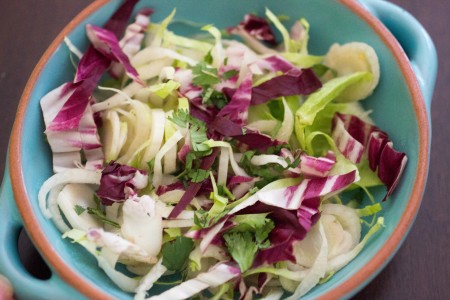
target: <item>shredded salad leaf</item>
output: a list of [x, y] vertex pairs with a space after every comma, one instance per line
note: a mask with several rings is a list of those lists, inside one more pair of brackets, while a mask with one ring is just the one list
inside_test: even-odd
[[[290, 298], [302, 296], [315, 286], [326, 282], [355, 258], [384, 224], [382, 201], [393, 194], [408, 160], [406, 154], [396, 149], [388, 134], [373, 124], [368, 111], [350, 96], [363, 87], [369, 96], [378, 82], [378, 61], [370, 46], [362, 43], [331, 47], [325, 55], [309, 54], [310, 24], [303, 18], [292, 20], [290, 29], [284, 25], [287, 17], [277, 16], [267, 7], [264, 17], [246, 13], [243, 21], [225, 31], [210, 24], [185, 23], [175, 18], [176, 9], [158, 24], [150, 19], [153, 9], [141, 8], [128, 25], [136, 0], [124, 2], [103, 27], [87, 24], [85, 33], [92, 44], [80, 58], [74, 79], [49, 92], [41, 101], [48, 140], [52, 150], [55, 174], [44, 183], [39, 194], [39, 204], [45, 217], [51, 218], [65, 236], [80, 244], [97, 259], [100, 268], [123, 290], [136, 293], [136, 300], [154, 294], [153, 285], [170, 285], [167, 291], [150, 299], [181, 299], [214, 295], [214, 299], [239, 297], [243, 299], [270, 297], [283, 289], [294, 294]], [[200, 34], [194, 38], [173, 33], [170, 24], [177, 22], [199, 29]], [[377, 199], [371, 187], [386, 186], [386, 197]], [[360, 67], [354, 59], [360, 53], [370, 61], [370, 67]], [[67, 42], [71, 51], [80, 55], [76, 45]], [[238, 35], [242, 40], [230, 40], [228, 34]], [[102, 79], [106, 72], [114, 78]], [[278, 42], [274, 30], [282, 36]], [[273, 294], [267, 287], [275, 287]]]

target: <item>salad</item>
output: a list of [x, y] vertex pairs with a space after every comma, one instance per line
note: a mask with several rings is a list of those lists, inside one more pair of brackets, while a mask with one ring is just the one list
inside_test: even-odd
[[[263, 17], [247, 13], [242, 22], [231, 28], [219, 29], [212, 25], [201, 26], [202, 33], [194, 37], [181, 36], [167, 29], [174, 20], [175, 10], [160, 23], [150, 22], [153, 11], [148, 8], [140, 10], [129, 23], [136, 0], [124, 2], [103, 27], [86, 25], [86, 34], [91, 44], [83, 54], [66, 38], [72, 61], [77, 62], [75, 78], [49, 92], [41, 101], [47, 139], [52, 150], [54, 175], [42, 185], [38, 198], [43, 215], [52, 220], [64, 238], [79, 244], [98, 260], [98, 265], [120, 289], [134, 294], [135, 299], [177, 299], [197, 298], [226, 299], [279, 298], [297, 299], [317, 285], [325, 282], [356, 257], [369, 240], [384, 225], [381, 202], [393, 193], [407, 161], [406, 155], [395, 150], [388, 134], [373, 124], [369, 112], [358, 102], [370, 96], [378, 84], [380, 73], [377, 55], [371, 46], [360, 42], [332, 45], [324, 56], [313, 55], [308, 52], [309, 25], [306, 19], [296, 20], [290, 29], [267, 8]], [[386, 193], [384, 199], [374, 199], [370, 188], [385, 185]], [[164, 287], [162, 293], [155, 295], [156, 286]]]

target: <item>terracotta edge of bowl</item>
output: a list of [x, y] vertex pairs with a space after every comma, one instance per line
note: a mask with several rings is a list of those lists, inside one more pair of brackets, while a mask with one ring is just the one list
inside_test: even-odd
[[374, 16], [367, 11], [355, 0], [339, 0], [342, 4], [346, 6], [363, 19], [380, 36], [382, 40], [392, 52], [406, 80], [409, 92], [411, 94], [412, 102], [418, 123], [420, 148], [419, 149], [417, 171], [411, 194], [404, 212], [398, 224], [386, 242], [370, 261], [359, 270], [351, 277], [337, 286], [317, 298], [321, 300], [330, 299], [339, 299], [344, 297], [365, 284], [370, 278], [374, 274], [380, 270], [400, 246], [414, 219], [419, 209], [425, 187], [427, 173], [429, 161], [428, 155], [429, 151], [429, 122], [422, 93], [415, 74], [404, 51], [397, 40], [387, 28]]
[[44, 258], [55, 272], [67, 283], [78, 291], [91, 299], [113, 299], [109, 295], [105, 293], [90, 282], [78, 276], [77, 273], [70, 268], [47, 239], [44, 232], [40, 226], [37, 219], [34, 215], [32, 209], [26, 190], [21, 165], [21, 153], [22, 145], [21, 140], [23, 125], [23, 121], [29, 101], [37, 80], [46, 64], [51, 57], [63, 41], [65, 36], [69, 35], [78, 25], [94, 12], [102, 6], [106, 4], [109, 0], [96, 0], [84, 9], [69, 22], [52, 42], [43, 55], [34, 69], [26, 85], [21, 97], [12, 131], [9, 153], [10, 174], [15, 201], [19, 210], [25, 226], [34, 244]]

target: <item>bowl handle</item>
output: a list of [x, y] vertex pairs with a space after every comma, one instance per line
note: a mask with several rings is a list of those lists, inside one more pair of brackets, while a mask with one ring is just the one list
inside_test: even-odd
[[23, 222], [16, 206], [13, 195], [9, 173], [9, 168], [6, 166], [2, 185], [0, 189], [0, 218], [1, 222], [0, 231], [0, 273], [9, 279], [13, 286], [16, 299], [67, 299], [71, 298], [80, 299], [84, 299], [70, 286], [61, 279], [54, 271], [49, 279], [45, 280], [38, 279], [29, 274], [21, 262], [19, 256], [18, 247], [18, 238], [23, 226]]
[[411, 63], [413, 69], [415, 73], [423, 94], [428, 115], [430, 118], [430, 109], [437, 72], [437, 54], [434, 44], [429, 35], [422, 25], [409, 13], [395, 4], [382, 0], [358, 0], [367, 10], [381, 21], [391, 32], [396, 38], [404, 50]]

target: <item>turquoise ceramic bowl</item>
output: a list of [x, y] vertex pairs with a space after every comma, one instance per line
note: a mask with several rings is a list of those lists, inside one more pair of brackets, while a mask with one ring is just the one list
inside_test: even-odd
[[[429, 115], [430, 104], [435, 81], [437, 60], [434, 47], [428, 35], [413, 17], [393, 4], [379, 0], [343, 0], [339, 1], [321, 0], [287, 0], [283, 1], [267, 0], [231, 0], [227, 1], [211, 0], [171, 0], [167, 1], [141, 1], [137, 7], [150, 6], [156, 10], [153, 20], [159, 21], [177, 7], [177, 18], [203, 23], [213, 23], [219, 27], [231, 26], [240, 21], [246, 12], [255, 12], [262, 15], [266, 6], [278, 14], [288, 15], [293, 20], [304, 16], [311, 24], [310, 52], [323, 55], [331, 44], [358, 41], [366, 42], [374, 47], [380, 59], [381, 75], [380, 83], [375, 92], [364, 104], [369, 109], [373, 109], [373, 117], [378, 125], [389, 133], [398, 149], [407, 153], [409, 160], [403, 177], [394, 195], [383, 204], [386, 227], [373, 238], [357, 258], [340, 271], [328, 282], [316, 287], [306, 295], [305, 299], [320, 298], [333, 299], [350, 297], [377, 275], [394, 254], [407, 234], [419, 207], [427, 177], [431, 126]], [[119, 290], [96, 265], [96, 261], [78, 246], [62, 239], [60, 234], [50, 221], [44, 218], [38, 207], [37, 194], [41, 185], [51, 174], [51, 154], [42, 134], [44, 128], [39, 101], [48, 91], [73, 78], [73, 70], [65, 47], [59, 47], [65, 34], [83, 50], [87, 47], [84, 28], [87, 23], [102, 25], [118, 6], [120, 1], [98, 0], [79, 15], [56, 39], [39, 63], [29, 81], [22, 98], [13, 131], [9, 156], [9, 164], [1, 190], [0, 215], [0, 273], [4, 273], [12, 282], [19, 298], [69, 299], [100, 298], [132, 299], [131, 295]], [[18, 258], [17, 237], [23, 225], [54, 273], [49, 280], [41, 281], [33, 278], [25, 271]], [[186, 33], [187, 29], [180, 26], [172, 29]], [[381, 188], [376, 193], [379, 199], [384, 192]]]

